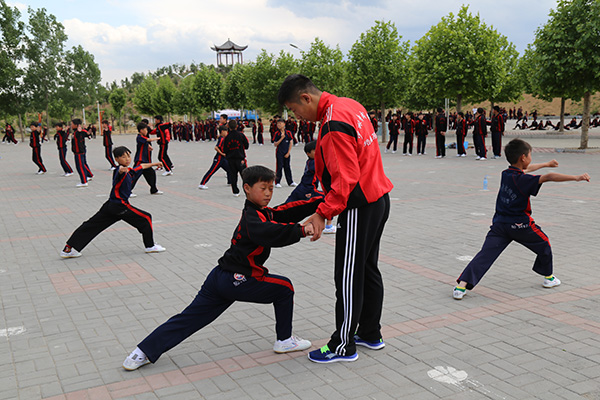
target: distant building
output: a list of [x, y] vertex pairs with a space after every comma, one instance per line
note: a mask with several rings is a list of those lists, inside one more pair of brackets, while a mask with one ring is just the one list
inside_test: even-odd
[[[228, 38], [228, 40], [220, 46], [211, 47], [211, 49], [217, 52], [217, 65], [233, 65], [237, 62], [238, 63], [243, 64], [243, 57], [242, 52], [249, 46], [240, 46], [234, 43]], [[223, 54], [225, 57], [225, 63], [222, 62], [222, 58]]]

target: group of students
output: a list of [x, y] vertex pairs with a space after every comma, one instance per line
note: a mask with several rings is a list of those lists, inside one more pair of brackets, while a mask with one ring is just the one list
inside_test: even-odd
[[[455, 121], [456, 141], [457, 157], [466, 157], [465, 139], [467, 135], [469, 126], [473, 126], [473, 142], [477, 160], [486, 160], [488, 156], [485, 141], [488, 125], [490, 126], [493, 154], [493, 158], [501, 158], [502, 137], [505, 130], [505, 118], [501, 109], [497, 105], [492, 109], [490, 121], [486, 119], [486, 114], [484, 108], [478, 108], [472, 120], [468, 121], [463, 112], [457, 112]], [[389, 139], [384, 152], [396, 153], [400, 132], [404, 130], [403, 156], [412, 156], [413, 150], [414, 137], [417, 136], [417, 156], [426, 155], [426, 143], [429, 130], [432, 125], [423, 113], [419, 113], [416, 117], [412, 112], [407, 112], [400, 120], [397, 113], [393, 113], [388, 123]], [[448, 121], [443, 108], [438, 108], [434, 120], [433, 128], [435, 133], [435, 143], [436, 151], [435, 158], [440, 159], [446, 157], [446, 139], [448, 128]], [[375, 128], [377, 123], [372, 113], [371, 119]]]
[[[377, 351], [385, 347], [380, 325], [383, 303], [383, 283], [378, 266], [380, 240], [390, 211], [389, 191], [394, 187], [385, 174], [373, 122], [359, 102], [320, 91], [307, 77], [296, 74], [287, 77], [279, 90], [278, 100], [296, 115], [310, 121], [322, 121], [317, 141], [304, 145], [308, 160], [303, 181], [282, 206], [269, 207], [276, 182], [276, 172], [262, 166], [245, 167], [245, 152], [248, 142], [232, 120], [220, 127], [225, 157], [236, 164], [228, 174], [233, 186], [239, 172], [246, 200], [240, 221], [234, 231], [229, 247], [206, 278], [199, 292], [190, 305], [158, 327], [139, 343], [122, 364], [124, 369], [133, 370], [157, 361], [161, 355], [213, 321], [236, 301], [274, 304], [276, 339], [272, 349], [278, 354], [309, 349], [312, 342], [294, 336], [292, 329], [294, 288], [289, 277], [271, 274], [264, 265], [273, 247], [288, 246], [307, 236], [313, 241], [319, 239], [328, 220], [338, 216], [338, 233], [336, 237], [334, 270], [335, 296], [335, 330], [327, 344], [308, 353], [309, 360], [317, 363], [350, 362], [358, 359], [357, 346]], [[492, 225], [481, 250], [460, 275], [453, 290], [453, 297], [458, 300], [476, 286], [495, 260], [511, 241], [517, 241], [537, 254], [533, 270], [544, 277], [543, 286], [550, 289], [561, 283], [553, 274], [552, 254], [548, 239], [531, 217], [530, 196], [535, 196], [545, 181], [590, 181], [589, 174], [569, 175], [551, 173], [540, 176], [529, 173], [544, 167], [558, 167], [556, 160], [540, 164], [532, 164], [531, 146], [519, 139], [514, 139], [504, 148], [510, 167], [503, 172]], [[94, 237], [117, 221], [123, 220], [136, 227], [143, 237], [146, 253], [161, 252], [166, 249], [153, 242], [151, 215], [128, 204], [132, 187], [143, 171], [164, 166], [162, 162], [137, 164], [131, 169], [131, 151], [122, 146], [112, 151], [119, 167], [113, 171], [113, 183], [109, 199], [95, 215], [83, 224], [71, 235], [61, 253], [64, 258], [80, 257], [81, 251]], [[325, 192], [314, 191], [314, 180], [320, 180]], [[137, 126], [141, 136], [146, 137], [147, 125], [143, 123]], [[311, 192], [295, 193], [304, 185]], [[278, 121], [280, 132], [285, 130], [284, 121]], [[229, 150], [237, 156], [227, 158]]]

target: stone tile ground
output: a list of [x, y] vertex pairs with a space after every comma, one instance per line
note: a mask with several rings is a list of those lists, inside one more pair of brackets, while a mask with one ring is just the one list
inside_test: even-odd
[[[532, 201], [535, 219], [549, 236], [554, 250], [556, 273], [564, 284], [553, 290], [542, 289], [540, 277], [531, 272], [534, 255], [518, 245], [510, 245], [474, 292], [459, 303], [450, 297], [454, 279], [482, 244], [493, 213], [500, 172], [507, 166], [506, 160], [475, 161], [472, 157], [457, 159], [453, 149], [445, 160], [434, 159], [431, 145], [425, 157], [382, 154], [386, 171], [393, 182], [392, 213], [384, 234], [380, 257], [386, 292], [382, 324], [387, 346], [381, 351], [361, 350], [358, 362], [327, 365], [312, 364], [304, 354], [280, 355], [273, 354], [274, 322], [271, 306], [235, 304], [223, 316], [151, 365], [130, 373], [119, 367], [125, 356], [148, 332], [187, 305], [226, 248], [240, 215], [243, 199], [233, 197], [221, 171], [213, 177], [206, 192], [196, 187], [210, 164], [215, 142], [173, 143], [170, 151], [176, 167], [174, 176], [157, 178], [164, 196], [150, 196], [144, 180], [139, 182], [133, 204], [153, 214], [156, 241], [169, 250], [162, 254], [146, 255], [138, 232], [121, 221], [99, 236], [84, 250], [82, 258], [65, 260], [58, 257], [65, 240], [78, 225], [96, 212], [107, 197], [111, 177], [99, 139], [89, 142], [88, 158], [95, 177], [88, 188], [76, 189], [77, 175], [62, 177], [54, 144], [44, 144], [42, 154], [49, 172], [38, 177], [27, 144], [0, 146], [0, 399], [322, 399], [600, 399], [600, 283], [597, 278], [600, 177], [600, 155], [556, 153], [554, 148], [577, 147], [578, 137], [563, 140], [539, 135], [528, 140], [539, 149], [534, 152], [534, 162], [557, 158], [560, 173], [591, 173], [592, 183], [547, 183]], [[332, 281], [333, 237], [325, 236], [322, 240], [274, 250], [267, 264], [271, 271], [289, 276], [296, 286], [295, 334], [312, 340], [315, 348], [323, 344], [333, 329], [334, 290]], [[249, 164], [275, 165], [273, 147], [252, 145], [248, 153]], [[300, 145], [291, 153], [294, 178], [299, 180], [306, 160]], [[283, 202], [292, 188], [276, 189], [273, 205]], [[115, 143], [134, 147], [134, 136], [115, 136]], [[488, 175], [489, 191], [482, 191], [484, 176]]]

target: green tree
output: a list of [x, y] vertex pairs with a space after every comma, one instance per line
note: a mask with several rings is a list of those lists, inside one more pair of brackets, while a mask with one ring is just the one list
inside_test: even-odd
[[282, 50], [277, 58], [272, 54], [268, 53], [263, 49], [258, 55], [255, 62], [249, 64], [246, 76], [246, 86], [249, 103], [267, 112], [281, 114], [283, 110], [277, 100], [277, 94], [280, 86], [284, 79], [290, 74], [298, 71], [298, 64], [291, 54], [287, 53]]
[[84, 50], [82, 46], [77, 46], [66, 52], [63, 63], [59, 67], [61, 85], [58, 91], [58, 96], [68, 106], [74, 111], [75, 109], [93, 104], [97, 98], [97, 87], [100, 82], [101, 76], [100, 69], [92, 54]]
[[580, 144], [580, 148], [587, 148], [590, 114], [590, 102], [592, 94], [600, 89], [600, 13], [600, 0], [559, 0], [556, 10], [551, 10], [549, 20], [545, 25], [537, 30], [534, 42], [530, 49], [525, 70], [530, 74], [530, 88], [534, 94], [544, 98], [555, 97], [561, 97], [561, 128], [564, 118], [564, 99], [568, 98], [576, 100], [583, 98], [582, 130]]
[[245, 78], [246, 65], [242, 64], [236, 64], [234, 66], [225, 79], [223, 87], [223, 99], [226, 107], [229, 107], [233, 109], [242, 109], [245, 107], [250, 107], [246, 91]]
[[310, 78], [319, 89], [338, 95], [343, 95], [346, 93], [345, 82], [345, 64], [343, 60], [343, 54], [338, 45], [334, 50], [321, 41], [317, 36], [307, 52], [301, 50], [300, 73]]
[[162, 76], [159, 80], [158, 85], [155, 91], [152, 99], [153, 105], [154, 110], [159, 114], [164, 115], [170, 115], [173, 111], [173, 104], [174, 96], [177, 90], [175, 85], [172, 80], [169, 76]]
[[186, 79], [181, 80], [173, 97], [173, 101], [174, 113], [181, 114], [199, 114], [200, 110], [198, 109], [195, 101], [194, 90], [194, 81], [193, 76], [186, 77]]
[[[127, 94], [125, 90], [121, 88], [116, 88], [118, 89], [113, 90], [109, 97], [109, 101], [111, 106], [117, 115], [120, 122], [121, 112], [127, 101]], [[122, 133], [122, 122], [120, 128], [120, 133]]]
[[413, 47], [413, 72], [419, 76], [419, 86], [435, 98], [447, 98], [456, 99], [456, 109], [460, 112], [463, 101], [479, 102], [487, 99], [496, 100], [502, 93], [506, 78], [511, 72], [508, 67], [514, 64], [514, 46], [494, 29], [482, 22], [478, 14], [474, 16], [469, 12], [467, 6], [463, 6], [456, 16], [451, 13], [430, 29]]
[[[348, 54], [349, 59], [347, 76], [350, 95], [369, 109], [380, 107], [383, 116], [385, 116], [385, 105], [398, 105], [407, 83], [406, 66], [409, 44], [401, 41], [402, 37], [399, 34], [393, 22], [376, 21], [375, 25], [365, 32], [361, 33], [360, 37], [353, 45]], [[386, 141], [386, 124], [382, 124], [383, 141]]]
[[19, 126], [22, 140], [24, 139], [21, 115], [25, 110], [25, 106], [24, 89], [22, 83], [22, 77], [25, 73], [20, 64], [24, 57], [24, 32], [25, 26], [24, 22], [20, 21], [21, 13], [16, 7], [12, 8], [8, 6], [4, 0], [0, 0], [0, 108], [6, 115], [19, 115]]
[[217, 72], [213, 66], [206, 66], [199, 69], [197, 73], [193, 76], [194, 82], [193, 88], [194, 96], [194, 102], [198, 109], [206, 111], [213, 111], [217, 110], [223, 106], [222, 92], [223, 82], [221, 75]]
[[154, 95], [157, 89], [157, 85], [155, 80], [149, 76], [142, 81], [136, 89], [133, 98], [133, 102], [135, 106], [139, 113], [149, 115], [155, 114], [156, 112], [153, 101]]
[[25, 56], [28, 66], [25, 81], [32, 99], [32, 104], [36, 111], [46, 110], [47, 124], [49, 124], [48, 107], [52, 96], [56, 95], [59, 79], [58, 67], [64, 56], [64, 45], [67, 39], [63, 26], [53, 14], [48, 14], [45, 8], [34, 10], [28, 7], [29, 21], [28, 27], [29, 35]]

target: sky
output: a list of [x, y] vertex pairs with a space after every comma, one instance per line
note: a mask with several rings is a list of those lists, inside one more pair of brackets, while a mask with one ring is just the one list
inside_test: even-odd
[[218, 1], [196, 0], [96, 0], [92, 1], [72, 0], [8, 0], [7, 4], [20, 8], [25, 21], [28, 17], [27, 8], [44, 8], [62, 23], [69, 38], [67, 44], [68, 48], [79, 45], [94, 55], [102, 73], [102, 83], [120, 81], [136, 72], [147, 72], [163, 66], [195, 63], [216, 64], [216, 54], [211, 48], [230, 39], [237, 44], [249, 46], [243, 53], [244, 61], [252, 61], [261, 50], [276, 54], [283, 50], [299, 58], [302, 54], [291, 43], [306, 51], [317, 36], [332, 48], [338, 45], [345, 55], [353, 43], [378, 20], [393, 21], [404, 41], [408, 40], [412, 44], [449, 13], [457, 14], [462, 4], [469, 5], [470, 12], [480, 15], [485, 24], [492, 26], [514, 44], [520, 53], [533, 41], [536, 29], [546, 23], [550, 10], [556, 7], [556, 0], [525, 1], [521, 0], [479, 0], [471, 4], [455, 0], [317, 0], [222, 0]]

